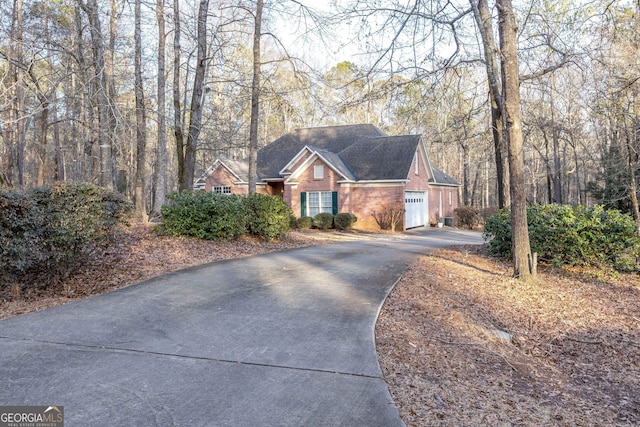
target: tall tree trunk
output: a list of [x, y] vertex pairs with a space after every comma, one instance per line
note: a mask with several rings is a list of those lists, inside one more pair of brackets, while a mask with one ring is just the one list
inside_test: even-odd
[[13, 59], [16, 64], [15, 73], [15, 92], [14, 101], [16, 128], [16, 156], [17, 184], [21, 189], [25, 183], [24, 175], [25, 157], [25, 152], [27, 120], [25, 106], [24, 79], [23, 42], [23, 4], [22, 0], [14, 0], [14, 15], [15, 23], [14, 41], [15, 47]]
[[39, 93], [38, 97], [41, 105], [40, 122], [40, 142], [38, 152], [37, 179], [37, 186], [43, 186], [45, 183], [46, 155], [47, 156], [46, 150], [48, 139], [48, 121], [49, 103], [43, 94]]
[[497, 179], [498, 208], [503, 208], [509, 205], [508, 181], [509, 173], [506, 157], [508, 135], [503, 135], [503, 97], [500, 85], [500, 77], [499, 62], [496, 56], [498, 51], [494, 36], [491, 14], [487, 0], [470, 0], [482, 40], [486, 66], [491, 104], [491, 121]]
[[459, 143], [462, 149], [463, 163], [463, 178], [462, 197], [464, 206], [469, 206], [472, 204], [470, 200], [469, 188], [470, 174], [470, 152], [469, 145], [465, 143]]
[[178, 187], [181, 192], [183, 190], [182, 179], [185, 167], [184, 145], [184, 135], [182, 121], [181, 96], [180, 85], [181, 45], [181, 18], [179, 5], [181, 0], [174, 0], [173, 6], [174, 10], [174, 25], [173, 48], [174, 52], [173, 63], [173, 96], [174, 118], [174, 133], [176, 148], [178, 182]]
[[[40, 186], [44, 185], [45, 181], [47, 153], [48, 133], [48, 126], [50, 103], [48, 97], [50, 94], [45, 94], [39, 84], [38, 80], [35, 76], [32, 67], [29, 71], [30, 76], [36, 88], [36, 95], [40, 103], [41, 112], [40, 113], [40, 143], [38, 149], [37, 176], [37, 185]], [[45, 38], [45, 45], [50, 48], [51, 42], [49, 35], [49, 1], [45, 0], [44, 5], [44, 22], [43, 22]], [[50, 82], [53, 80], [53, 75], [51, 55], [51, 49], [47, 48], [47, 66], [49, 71], [48, 78]], [[51, 93], [55, 92], [52, 89]]]
[[550, 80], [551, 84], [550, 89], [551, 128], [553, 144], [554, 164], [554, 176], [553, 198], [555, 203], [559, 204], [563, 204], [562, 175], [561, 164], [559, 150], [559, 142], [558, 127], [555, 118], [555, 100], [554, 96], [555, 86], [555, 77], [554, 73], [551, 73]]
[[17, 43], [15, 42], [17, 29], [17, 23], [16, 14], [18, 9], [16, 0], [14, 0], [12, 9], [11, 24], [9, 36], [9, 57], [7, 61], [8, 87], [7, 92], [7, 108], [4, 109], [2, 130], [3, 150], [0, 160], [3, 172], [0, 176], [0, 188], [5, 187], [12, 187], [15, 179], [16, 148], [17, 122], [16, 110], [15, 106], [16, 102], [15, 96], [17, 65]]
[[146, 209], [145, 177], [146, 155], [146, 112], [144, 102], [144, 95], [142, 75], [142, 51], [141, 28], [141, 0], [135, 0], [135, 20], [134, 28], [135, 50], [134, 59], [136, 114], [136, 174], [134, 190], [136, 215], [137, 219], [144, 223], [148, 221]]
[[196, 155], [199, 136], [201, 129], [204, 89], [204, 80], [208, 63], [207, 52], [207, 21], [209, 0], [200, 0], [198, 15], [197, 32], [197, 55], [190, 111], [190, 117], [189, 126], [186, 144], [184, 148], [184, 163], [183, 174], [180, 180], [180, 190], [192, 189], [194, 179]]
[[[80, 7], [75, 7], [74, 12], [74, 20], [76, 36], [74, 53], [77, 59], [77, 77], [72, 76], [71, 90], [76, 97], [71, 105], [72, 135], [72, 141], [78, 141], [77, 152], [80, 159], [75, 179], [81, 179], [89, 182], [93, 181], [94, 173], [97, 169], [93, 155], [94, 145], [97, 139], [97, 131], [94, 125], [94, 113], [92, 103], [94, 86], [88, 76], [86, 59], [84, 54], [83, 43], [84, 22]], [[87, 135], [85, 128], [79, 126], [83, 122], [89, 124], [89, 134]]]
[[628, 128], [626, 128], [626, 138], [627, 159], [628, 187], [628, 192], [630, 199], [632, 216], [634, 219], [636, 226], [637, 234], [640, 235], [640, 208], [637, 195], [636, 172], [638, 168], [637, 161], [637, 154], [635, 154], [632, 145], [633, 138], [629, 136]]
[[523, 281], [531, 281], [534, 277], [535, 267], [531, 255], [527, 220], [524, 163], [524, 156], [522, 126], [520, 109], [519, 74], [517, 52], [517, 26], [511, 0], [497, 0], [499, 23], [500, 47], [502, 55], [502, 73], [504, 104], [503, 114], [505, 131], [508, 135], [511, 207], [511, 219], [512, 241], [514, 268], [514, 276]]
[[544, 156], [546, 176], [547, 202], [548, 204], [552, 204], [554, 199], [553, 184], [553, 176], [550, 163], [549, 147], [549, 143], [547, 133], [543, 125], [541, 130], [543, 137], [545, 145], [545, 156]]
[[164, 6], [164, 0], [157, 0], [156, 5], [156, 15], [158, 27], [157, 86], [157, 119], [158, 123], [156, 163], [155, 172], [155, 187], [153, 208], [155, 212], [159, 212], [165, 202], [166, 186], [167, 153], [166, 140], [166, 121], [165, 104], [166, 100], [165, 93], [165, 53], [166, 45]]
[[111, 123], [109, 109], [110, 104], [108, 93], [108, 80], [105, 68], [105, 49], [98, 12], [97, 0], [87, 0], [87, 2], [80, 4], [87, 15], [89, 22], [95, 79], [94, 87], [98, 113], [98, 142], [100, 157], [100, 185], [106, 188], [114, 189], [114, 176], [112, 164], [112, 142], [110, 136], [110, 129]]
[[65, 158], [60, 136], [60, 126], [58, 118], [57, 103], [57, 96], [54, 90], [52, 102], [53, 107], [51, 111], [52, 115], [55, 151], [55, 163], [56, 167], [55, 172], [55, 181], [66, 181], [66, 169]]
[[249, 193], [252, 194], [256, 192], [257, 170], [258, 132], [260, 93], [261, 48], [261, 26], [262, 20], [263, 0], [257, 0], [254, 29], [253, 46], [253, 74], [251, 98], [250, 138], [249, 149]]
[[[109, 134], [109, 140], [111, 144], [111, 167], [113, 175], [113, 184], [114, 188], [118, 188], [117, 184], [119, 171], [118, 169], [117, 154], [118, 150], [115, 146], [116, 139], [115, 134], [117, 127], [117, 119], [114, 113], [116, 94], [115, 77], [116, 69], [115, 61], [116, 53], [117, 23], [118, 23], [118, 9], [125, 1], [121, 0], [119, 4], [116, 0], [111, 0], [111, 8], [109, 18], [108, 62], [106, 77], [107, 87], [107, 95], [109, 104], [107, 108], [109, 125], [108, 124]], [[124, 193], [128, 192], [125, 188]]]

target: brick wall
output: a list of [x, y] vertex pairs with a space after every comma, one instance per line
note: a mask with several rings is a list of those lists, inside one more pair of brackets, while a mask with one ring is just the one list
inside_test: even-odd
[[458, 206], [458, 189], [454, 187], [433, 187], [429, 189], [429, 220], [435, 220], [438, 213], [441, 218], [450, 217], [454, 217], [455, 215], [454, 211]]
[[213, 187], [218, 186], [230, 186], [232, 194], [248, 194], [248, 185], [239, 186], [234, 183], [237, 179], [234, 175], [229, 172], [225, 167], [219, 166], [205, 179], [205, 190], [211, 192]]

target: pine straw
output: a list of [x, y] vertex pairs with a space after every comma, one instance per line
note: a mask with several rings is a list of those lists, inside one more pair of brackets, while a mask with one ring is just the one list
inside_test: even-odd
[[[487, 257], [484, 247], [461, 247], [437, 251], [432, 257], [423, 257], [408, 269], [385, 303], [376, 328], [378, 356], [389, 387], [403, 419], [410, 426], [454, 426], [501, 425], [553, 426], [640, 425], [640, 278], [636, 275], [608, 275], [596, 271], [543, 269], [536, 284], [525, 284], [510, 278], [510, 267]], [[512, 341], [499, 338], [495, 330], [512, 334]]]

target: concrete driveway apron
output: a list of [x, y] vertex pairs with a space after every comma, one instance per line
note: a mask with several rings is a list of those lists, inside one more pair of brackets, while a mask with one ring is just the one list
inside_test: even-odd
[[66, 426], [403, 426], [386, 386], [375, 353], [374, 328], [379, 309], [393, 285], [412, 261], [435, 248], [462, 243], [481, 243], [479, 234], [446, 229], [415, 231], [407, 234], [366, 238], [210, 264], [165, 275], [104, 295], [0, 321], [0, 405], [64, 405]]

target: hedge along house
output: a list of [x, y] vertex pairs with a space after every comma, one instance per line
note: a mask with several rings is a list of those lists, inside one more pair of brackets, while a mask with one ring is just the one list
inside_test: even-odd
[[[454, 209], [458, 207], [458, 182], [430, 164], [425, 145], [421, 135], [389, 136], [373, 125], [363, 124], [299, 129], [283, 136], [258, 151], [257, 162], [257, 192], [279, 196], [290, 206], [296, 216], [314, 216], [321, 212], [351, 212], [359, 218], [355, 228], [368, 229], [379, 229], [376, 217], [392, 209], [403, 214], [400, 218], [404, 229], [427, 225], [438, 220], [453, 226]], [[248, 194], [248, 162], [219, 158], [197, 183], [195, 187], [226, 194]]]

